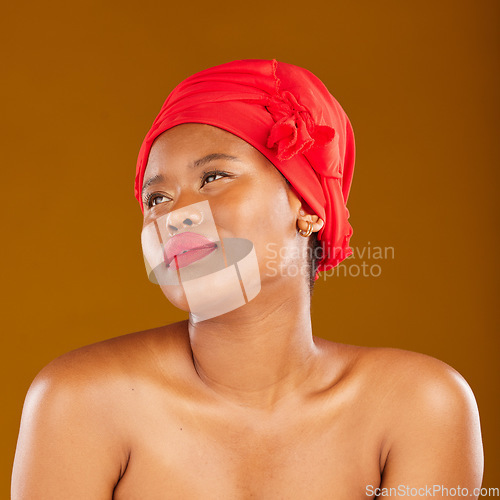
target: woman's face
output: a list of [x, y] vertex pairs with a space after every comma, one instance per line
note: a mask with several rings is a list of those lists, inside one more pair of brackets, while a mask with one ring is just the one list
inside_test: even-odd
[[[276, 168], [257, 150], [241, 139], [221, 129], [203, 124], [183, 124], [168, 130], [159, 136], [153, 144], [144, 176], [143, 204], [144, 208], [143, 228], [160, 218], [167, 219], [167, 226], [172, 233], [187, 231], [197, 233], [196, 227], [199, 220], [193, 212], [194, 205], [207, 201], [218, 234], [221, 239], [238, 238], [249, 240], [253, 243], [260, 273], [261, 287], [286, 275], [286, 266], [292, 264], [297, 265], [297, 246], [304, 247], [305, 240], [297, 235], [296, 223], [301, 205], [299, 200]], [[161, 285], [163, 291], [169, 300], [177, 307], [188, 311], [185, 295], [181, 286]]]

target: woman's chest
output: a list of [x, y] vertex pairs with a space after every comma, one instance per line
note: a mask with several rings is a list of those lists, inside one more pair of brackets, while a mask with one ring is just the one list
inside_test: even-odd
[[309, 410], [284, 416], [267, 425], [265, 417], [243, 418], [237, 414], [227, 413], [223, 416], [195, 411], [179, 412], [166, 418], [142, 419], [144, 425], [136, 429], [130, 459], [125, 473], [115, 489], [115, 500], [198, 499], [232, 499], [236, 500], [255, 499], [344, 499], [367, 498], [367, 488], [378, 486], [380, 481], [380, 436], [376, 428], [369, 420], [344, 408], [342, 412], [318, 408], [314, 411]]

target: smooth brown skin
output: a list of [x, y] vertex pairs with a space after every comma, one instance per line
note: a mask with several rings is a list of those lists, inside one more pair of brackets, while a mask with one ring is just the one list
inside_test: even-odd
[[[161, 195], [155, 208], [145, 211], [145, 223], [166, 212], [208, 199], [221, 237], [241, 236], [253, 240], [261, 269], [262, 291], [253, 301], [235, 311], [196, 324], [186, 321], [112, 339], [70, 352], [45, 367], [32, 384], [25, 403], [13, 475], [13, 500], [30, 499], [48, 500], [263, 499], [366, 499], [376, 487], [422, 487], [435, 485], [468, 488], [470, 493], [482, 484], [483, 458], [479, 418], [475, 399], [467, 383], [453, 368], [429, 356], [391, 348], [367, 348], [330, 342], [312, 335], [308, 286], [304, 276], [266, 275], [266, 241], [291, 249], [303, 248], [307, 240], [297, 234], [297, 226], [306, 229], [306, 220], [314, 220], [316, 232], [323, 222], [305, 211], [275, 168], [256, 150], [230, 133], [204, 125], [188, 124], [167, 131], [154, 143], [145, 179], [161, 171], [167, 179], [153, 188]], [[195, 171], [188, 165], [212, 152], [237, 156], [241, 161], [217, 160]], [[231, 176], [211, 179], [201, 187], [200, 171], [216, 168]], [[182, 291], [171, 287], [163, 290], [174, 304], [186, 308]], [[291, 255], [282, 264], [306, 263]], [[335, 310], [331, 310], [331, 327], [335, 331]]]

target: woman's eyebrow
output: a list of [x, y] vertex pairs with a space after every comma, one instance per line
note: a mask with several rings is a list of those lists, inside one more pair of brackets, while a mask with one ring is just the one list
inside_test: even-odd
[[160, 174], [156, 174], [147, 180], [143, 185], [142, 192], [141, 194], [144, 195], [145, 192], [148, 187], [153, 184], [156, 184], [163, 181], [164, 180], [164, 176]]
[[206, 155], [206, 156], [194, 162], [193, 167], [196, 168], [204, 165], [212, 161], [217, 160], [241, 161], [239, 158], [229, 155], [221, 153], [214, 153], [212, 154]]
[[[191, 166], [193, 168], [198, 168], [203, 166], [212, 161], [219, 160], [224, 160], [235, 161], [240, 162], [241, 160], [235, 156], [229, 155], [222, 153], [213, 153], [208, 155], [207, 155], [202, 158], [195, 161]], [[164, 181], [164, 176], [160, 174], [156, 174], [143, 183], [142, 194], [143, 194], [149, 186], [159, 183]]]

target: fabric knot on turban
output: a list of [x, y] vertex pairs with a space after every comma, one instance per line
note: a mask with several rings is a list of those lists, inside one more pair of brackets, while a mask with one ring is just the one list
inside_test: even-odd
[[201, 123], [218, 127], [239, 137], [254, 147], [270, 161], [290, 183], [298, 196], [325, 224], [316, 235], [323, 245], [323, 256], [318, 268], [320, 272], [330, 269], [352, 254], [349, 241], [353, 231], [348, 221], [349, 213], [346, 205], [352, 180], [355, 157], [354, 135], [349, 119], [342, 108], [318, 77], [303, 68], [274, 60], [249, 59], [234, 61], [200, 71], [181, 82], [169, 95], [141, 145], [137, 163], [135, 186], [135, 195], [143, 209], [141, 198], [142, 185], [150, 150], [155, 139], [169, 128], [185, 123]]
[[324, 146], [334, 138], [335, 132], [333, 128], [326, 126], [316, 125], [312, 119], [311, 114], [305, 106], [301, 105], [293, 94], [288, 91], [283, 91], [282, 93], [272, 98], [266, 108], [271, 114], [275, 122], [271, 130], [266, 146], [270, 148], [277, 147], [277, 157], [281, 160], [290, 160], [295, 154], [307, 152], [314, 145]]
[[[276, 148], [278, 158], [283, 161], [289, 160], [298, 153], [305, 154], [314, 146], [324, 147], [336, 138], [335, 130], [329, 126], [316, 124], [313, 119], [309, 110], [298, 102], [297, 98], [290, 91], [284, 91], [270, 99], [270, 103], [266, 107], [272, 116], [275, 122], [271, 129], [267, 143], [268, 148]], [[331, 161], [328, 165], [319, 162], [316, 169], [319, 174], [330, 177], [337, 177], [340, 173], [332, 167]], [[338, 157], [338, 140], [332, 146]], [[337, 161], [334, 166], [339, 166]]]

